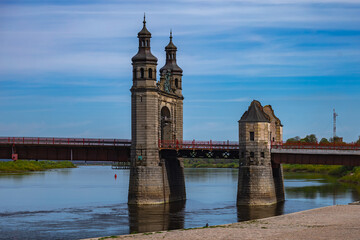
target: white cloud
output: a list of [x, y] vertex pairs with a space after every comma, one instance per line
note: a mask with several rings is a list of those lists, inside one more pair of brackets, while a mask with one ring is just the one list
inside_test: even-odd
[[0, 96], [0, 105], [13, 103], [20, 102], [25, 102], [34, 104], [34, 105], [46, 103], [53, 103], [51, 104], [58, 103], [130, 103], [130, 99], [128, 95], [121, 96], [123, 95], [104, 95], [92, 96], [88, 95], [84, 97], [78, 96], [57, 96], [25, 95], [15, 96]]
[[[148, 11], [148, 26], [153, 35], [153, 52], [163, 54], [162, 50], [167, 41], [168, 29], [173, 27], [176, 40], [185, 47], [179, 49], [184, 69], [191, 74], [223, 74], [229, 72], [235, 74], [254, 75], [265, 74], [286, 76], [299, 75], [299, 71], [292, 69], [286, 70], [287, 66], [312, 65], [320, 61], [331, 61], [333, 51], [323, 50], [303, 52], [290, 45], [296, 39], [290, 35], [281, 39], [253, 31], [257, 28], [274, 29], [288, 28], [293, 29], [349, 29], [360, 30], [360, 15], [357, 8], [351, 8], [338, 1], [276, 1], [230, 1], [225, 2], [215, 1], [184, 1], [148, 3], [128, 3], [104, 5], [97, 4], [81, 5], [42, 5], [38, 6], [24, 5], [7, 6], [1, 13], [0, 38], [0, 72], [5, 73], [16, 73], [67, 72], [97, 74], [107, 76], [120, 76], [130, 71], [130, 57], [136, 53], [137, 47], [136, 34], [141, 28], [141, 9]], [[211, 49], [204, 48], [199, 52], [191, 45], [198, 46], [203, 41], [223, 44], [234, 41], [240, 44], [247, 43], [258, 43], [262, 45], [255, 49], [244, 49], [232, 51], [227, 49], [216, 50], [216, 45]], [[334, 50], [351, 59], [360, 60], [359, 51], [340, 49]], [[308, 74], [329, 74], [320, 69], [316, 71], [307, 71]], [[271, 71], [262, 65], [270, 66], [277, 65], [285, 65]], [[330, 41], [334, 36], [329, 36], [329, 40], [321, 37], [321, 41]], [[224, 36], [220, 42], [216, 35]], [[346, 2], [356, 4], [357, 0]], [[316, 6], [312, 3], [323, 3]], [[220, 56], [212, 56], [221, 52]], [[248, 67], [254, 65], [254, 70]], [[328, 3], [339, 4], [334, 6]]]

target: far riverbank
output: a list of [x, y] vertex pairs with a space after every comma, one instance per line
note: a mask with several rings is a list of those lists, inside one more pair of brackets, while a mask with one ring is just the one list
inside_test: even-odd
[[[334, 165], [329, 165], [293, 164], [282, 164], [284, 172], [296, 172], [313, 173], [317, 173], [337, 177], [340, 182], [348, 183], [353, 184], [360, 185], [360, 167], [354, 167]], [[198, 159], [194, 159], [184, 159], [184, 167], [187, 168], [239, 168], [239, 159]]]
[[360, 167], [343, 166], [335, 165], [321, 165], [301, 164], [283, 164], [283, 168], [284, 172], [296, 172], [317, 173], [330, 175], [339, 178], [337, 179], [341, 182], [359, 185], [360, 183]]
[[0, 162], [0, 174], [3, 173], [24, 173], [36, 171], [43, 171], [51, 169], [72, 168], [76, 168], [76, 165], [69, 161], [57, 161], [59, 162], [51, 161], [44, 161], [24, 160], [19, 160], [15, 161], [12, 161]]

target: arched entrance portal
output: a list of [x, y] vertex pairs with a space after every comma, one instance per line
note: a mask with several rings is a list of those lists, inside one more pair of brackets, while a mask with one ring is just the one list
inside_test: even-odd
[[169, 107], [164, 106], [161, 110], [161, 140], [170, 140], [172, 139], [171, 130], [171, 124], [172, 126], [170, 111], [168, 108]]

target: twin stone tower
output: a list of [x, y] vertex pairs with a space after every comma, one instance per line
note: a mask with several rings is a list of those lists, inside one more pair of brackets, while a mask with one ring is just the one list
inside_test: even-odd
[[[131, 90], [131, 130], [132, 134], [131, 159], [128, 204], [134, 205], [159, 204], [186, 200], [184, 169], [182, 160], [178, 158], [176, 152], [163, 154], [159, 150], [159, 140], [183, 140], [183, 110], [182, 79], [183, 72], [176, 62], [177, 47], [172, 43], [172, 36], [170, 32], [170, 43], [165, 47], [166, 57], [166, 63], [160, 70], [160, 81], [157, 81], [157, 59], [151, 52], [150, 44], [151, 34], [146, 27], [146, 22], [144, 16], [143, 27], [138, 34], [139, 44], [138, 53], [132, 58], [133, 72], [133, 84]], [[270, 105], [263, 107], [258, 101], [253, 101], [248, 109], [241, 118], [239, 122], [239, 175], [237, 205], [268, 205], [284, 201], [284, 191], [282, 170], [281, 166], [272, 164], [271, 159], [270, 145], [271, 141], [282, 141], [282, 126], [280, 121], [275, 115]]]

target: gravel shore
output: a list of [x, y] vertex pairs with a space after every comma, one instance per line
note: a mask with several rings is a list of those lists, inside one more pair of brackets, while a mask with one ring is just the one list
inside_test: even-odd
[[217, 226], [209, 226], [208, 228], [190, 229], [185, 229], [159, 232], [124, 235], [116, 237], [92, 238], [90, 240], [107, 239], [198, 239], [240, 239], [244, 240], [263, 239], [276, 239], [313, 240], [324, 239], [328, 240], [339, 239], [343, 240], [348, 239], [360, 239], [360, 205], [338, 205], [310, 210], [284, 215], [262, 219]]

